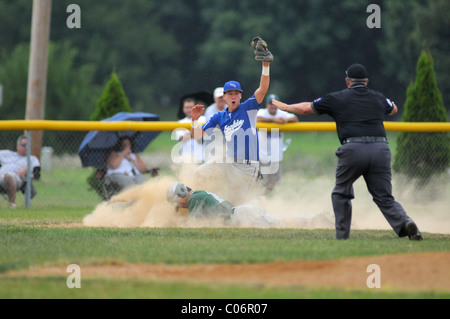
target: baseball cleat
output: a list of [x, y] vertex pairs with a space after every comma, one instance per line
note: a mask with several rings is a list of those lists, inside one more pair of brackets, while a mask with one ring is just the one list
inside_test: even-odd
[[417, 226], [414, 222], [410, 221], [405, 224], [405, 228], [407, 235], [410, 240], [414, 240], [419, 241], [423, 240], [423, 238]]

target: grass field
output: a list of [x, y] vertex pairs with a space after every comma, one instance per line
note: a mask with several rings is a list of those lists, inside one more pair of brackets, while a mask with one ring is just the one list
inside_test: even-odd
[[[448, 273], [442, 274], [441, 263], [449, 263], [450, 237], [448, 230], [443, 233], [424, 231], [424, 242], [412, 242], [404, 238], [400, 239], [387, 227], [368, 229], [354, 228], [349, 241], [334, 241], [334, 229], [296, 229], [218, 228], [140, 227], [118, 228], [85, 227], [81, 221], [100, 203], [100, 198], [87, 187], [86, 178], [92, 171], [72, 164], [70, 158], [59, 160], [62, 164], [43, 174], [41, 180], [36, 182], [38, 196], [33, 200], [31, 209], [22, 208], [10, 210], [0, 206], [0, 298], [145, 298], [168, 299], [279, 299], [320, 298], [428, 298], [449, 299], [450, 289], [445, 285], [450, 277]], [[324, 210], [330, 205], [329, 195], [332, 185], [329, 180], [321, 181], [320, 176], [333, 176], [337, 141], [335, 133], [286, 133], [285, 138], [292, 138], [292, 142], [283, 160], [284, 187], [297, 192], [304, 198], [303, 202], [286, 202], [287, 209], [306, 210], [311, 208], [305, 204], [310, 202]], [[252, 266], [263, 268], [274, 263], [282, 269], [261, 273], [254, 281], [243, 278], [223, 281], [232, 271], [227, 269], [214, 280], [198, 280], [197, 276], [212, 274], [215, 270], [207, 267], [242, 266], [241, 272]], [[368, 289], [365, 281], [367, 276], [365, 260], [384, 262], [382, 277], [388, 284], [380, 289]], [[148, 156], [169, 153], [175, 142], [168, 143], [170, 133], [162, 133], [144, 153]], [[340, 282], [333, 279], [313, 285], [304, 277], [295, 277], [303, 268], [303, 262], [321, 263], [309, 269], [305, 276], [313, 275], [323, 267], [324, 272], [318, 274], [320, 278], [342, 277]], [[65, 269], [72, 263], [81, 267], [81, 289], [69, 289], [65, 283], [70, 274]], [[357, 222], [364, 222], [367, 217], [362, 212], [373, 206], [369, 199], [357, 192], [354, 209], [359, 211]], [[436, 207], [406, 202], [406, 207], [425, 220], [424, 210]], [[185, 266], [187, 273], [196, 267], [203, 267], [190, 278], [171, 276], [178, 271]], [[398, 266], [391, 265], [398, 272], [391, 272], [389, 262], [383, 261], [388, 255], [404, 261]], [[420, 275], [420, 281], [403, 285], [395, 281], [405, 274], [405, 281]], [[161, 160], [161, 173], [173, 175], [170, 164]], [[444, 201], [442, 214], [433, 216], [429, 211], [428, 220], [448, 215], [448, 205]], [[286, 200], [292, 197], [292, 193], [282, 191], [272, 198]], [[448, 217], [439, 222], [445, 228]], [[395, 137], [390, 144], [395, 153]], [[351, 269], [344, 274], [342, 264]], [[164, 270], [157, 268], [166, 266], [177, 267]], [[378, 211], [372, 218], [382, 218]], [[364, 268], [352, 268], [353, 263]], [[288, 282], [278, 283], [278, 277]], [[247, 277], [254, 275], [250, 269]]]
[[134, 228], [128, 229], [90, 228], [80, 226], [81, 220], [89, 211], [82, 209], [67, 209], [56, 208], [41, 210], [18, 209], [14, 211], [1, 210], [0, 257], [0, 298], [227, 298], [279, 298], [283, 299], [310, 298], [450, 298], [450, 291], [419, 291], [383, 289], [338, 289], [331, 287], [289, 286], [291, 287], [247, 284], [225, 284], [132, 278], [90, 277], [82, 280], [82, 289], [68, 289], [66, 285], [67, 274], [43, 276], [5, 275], [12, 271], [50, 266], [66, 267], [70, 264], [78, 264], [81, 268], [96, 265], [170, 264], [175, 265], [220, 264], [247, 264], [304, 260], [326, 260], [365, 256], [446, 251], [450, 251], [450, 235], [425, 234], [426, 240], [419, 243], [397, 238], [391, 231], [374, 230], [368, 231], [353, 231], [352, 240], [342, 242], [334, 240], [334, 230], [262, 229], [198, 228], [193, 229], [167, 228]]

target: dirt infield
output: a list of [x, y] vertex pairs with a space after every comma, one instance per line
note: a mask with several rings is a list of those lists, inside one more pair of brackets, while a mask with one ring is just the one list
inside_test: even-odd
[[[372, 275], [372, 271], [368, 271], [368, 266], [374, 264], [380, 266], [380, 276], [381, 288], [399, 291], [450, 291], [450, 252], [419, 253], [349, 258], [335, 260], [317, 261], [272, 262], [268, 263], [244, 264], [166, 265], [161, 264], [97, 265], [80, 266], [82, 278], [136, 278], [153, 280], [215, 283], [238, 284], [253, 284], [273, 286], [304, 286], [367, 289], [367, 280]], [[46, 266], [29, 269], [4, 273], [0, 277], [14, 277], [23, 276], [38, 277], [59, 276], [68, 277], [66, 267], [58, 266]]]

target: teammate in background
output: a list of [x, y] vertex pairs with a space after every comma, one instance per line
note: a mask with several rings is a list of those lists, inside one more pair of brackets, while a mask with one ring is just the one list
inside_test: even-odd
[[422, 236], [417, 226], [398, 202], [396, 202], [392, 194], [391, 175], [391, 152], [387, 142], [385, 129], [383, 123], [385, 115], [392, 115], [398, 112], [397, 106], [382, 94], [368, 88], [368, 72], [362, 64], [353, 64], [346, 71], [346, 80], [347, 89], [329, 94], [313, 101], [288, 105], [277, 100], [272, 101], [282, 110], [303, 115], [317, 113], [318, 115], [327, 114], [333, 118], [336, 123], [338, 138], [342, 145], [335, 151], [338, 158], [336, 170], [336, 182], [332, 194], [332, 201], [335, 217], [336, 239], [349, 239], [350, 233], [352, 210], [351, 201], [354, 197], [353, 184], [360, 176], [364, 177], [367, 187], [375, 202], [393, 229], [399, 237], [408, 236], [410, 240], [422, 240]]
[[[176, 129], [175, 131], [177, 140], [181, 143], [180, 156], [185, 160], [190, 162], [201, 163], [204, 161], [203, 154], [203, 149], [202, 140], [196, 140], [192, 139], [190, 133], [188, 129]], [[195, 105], [196, 101], [192, 98], [188, 98], [183, 101], [183, 111], [186, 117], [178, 121], [180, 123], [188, 123], [192, 121], [192, 110]], [[202, 114], [198, 119], [199, 122], [205, 123], [206, 121], [205, 117]]]
[[[223, 97], [223, 91], [224, 91], [223, 87], [217, 87], [214, 91], [214, 103], [207, 107], [205, 111], [205, 118], [207, 122], [215, 114], [224, 110], [226, 105], [225, 101]], [[205, 162], [210, 161], [217, 161], [215, 151], [213, 155], [211, 149], [212, 151], [215, 147], [219, 147], [219, 144], [214, 145], [214, 140], [210, 139], [204, 139], [203, 141]], [[219, 153], [223, 155], [225, 154], [224, 150], [226, 149], [226, 145], [225, 140], [222, 135], [217, 135], [221, 137], [218, 140], [222, 141], [221, 152]], [[225, 158], [222, 156], [221, 161], [225, 162]], [[215, 134], [221, 134], [218, 129]]]
[[228, 201], [213, 193], [203, 190], [194, 190], [181, 183], [173, 183], [167, 190], [167, 200], [171, 203], [176, 205], [176, 211], [180, 208], [187, 208], [190, 216], [196, 218], [216, 219], [229, 226], [264, 227], [290, 226], [292, 227], [331, 226], [332, 222], [323, 215], [311, 216], [307, 215], [303, 216], [297, 216], [283, 217], [269, 214], [261, 208], [249, 204], [244, 205], [234, 206]]
[[[217, 178], [214, 172], [218, 170], [223, 174], [221, 180], [228, 180], [227, 197], [235, 204], [240, 204], [245, 200], [249, 192], [253, 192], [259, 173], [259, 150], [256, 125], [257, 112], [268, 90], [270, 81], [270, 62], [273, 61], [273, 56], [267, 48], [267, 44], [260, 37], [252, 39], [252, 46], [255, 50], [255, 59], [262, 62], [262, 72], [259, 86], [251, 97], [241, 104], [243, 90], [239, 82], [229, 81], [225, 83], [223, 96], [227, 106], [224, 111], [214, 114], [201, 128], [198, 124], [199, 119], [204, 110], [204, 105], [196, 105], [192, 111], [192, 124], [191, 135], [196, 139], [202, 138], [205, 133], [211, 137], [216, 127], [221, 129], [226, 145], [226, 163], [218, 167], [212, 163], [207, 163], [200, 166], [195, 175], [197, 180], [202, 179], [207, 182]], [[215, 134], [214, 139], [221, 139], [221, 134]], [[220, 188], [224, 188], [223, 182], [220, 182]], [[223, 146], [220, 141], [218, 145]]]
[[207, 107], [205, 111], [205, 118], [207, 122], [215, 113], [216, 113], [220, 112], [224, 110], [226, 105], [223, 95], [224, 90], [223, 87], [217, 87], [214, 91], [214, 103]]
[[[283, 153], [287, 147], [284, 143], [283, 132], [278, 132], [274, 135], [271, 134], [270, 130], [259, 130], [258, 135], [259, 139], [261, 172], [263, 177], [263, 183], [265, 187], [266, 194], [270, 193], [281, 180], [282, 174], [281, 162], [283, 159]], [[266, 99], [266, 107], [259, 110], [257, 114], [257, 122], [265, 122], [282, 124], [292, 122], [298, 122], [298, 117], [294, 114], [279, 110], [277, 106], [272, 103], [272, 99], [280, 100], [278, 96], [274, 94], [270, 94]], [[279, 169], [273, 173], [265, 173], [264, 167], [275, 164]], [[278, 145], [278, 149], [274, 150], [271, 149], [272, 145]], [[274, 138], [279, 139], [275, 143], [271, 143]]]
[[[19, 190], [25, 182], [26, 178], [28, 164], [27, 161], [27, 136], [22, 135], [17, 139], [16, 152], [9, 150], [0, 150], [0, 185], [5, 189], [9, 201], [8, 208], [16, 208], [17, 206], [15, 202], [17, 190]], [[31, 162], [31, 172], [36, 167], [40, 166], [39, 160], [33, 154], [30, 158]]]

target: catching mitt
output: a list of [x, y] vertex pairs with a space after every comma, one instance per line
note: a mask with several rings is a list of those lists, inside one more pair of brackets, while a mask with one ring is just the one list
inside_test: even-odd
[[273, 56], [271, 52], [268, 49], [267, 43], [261, 38], [260, 37], [256, 37], [252, 39], [251, 45], [254, 49], [255, 59], [258, 61], [272, 62], [273, 60]]

